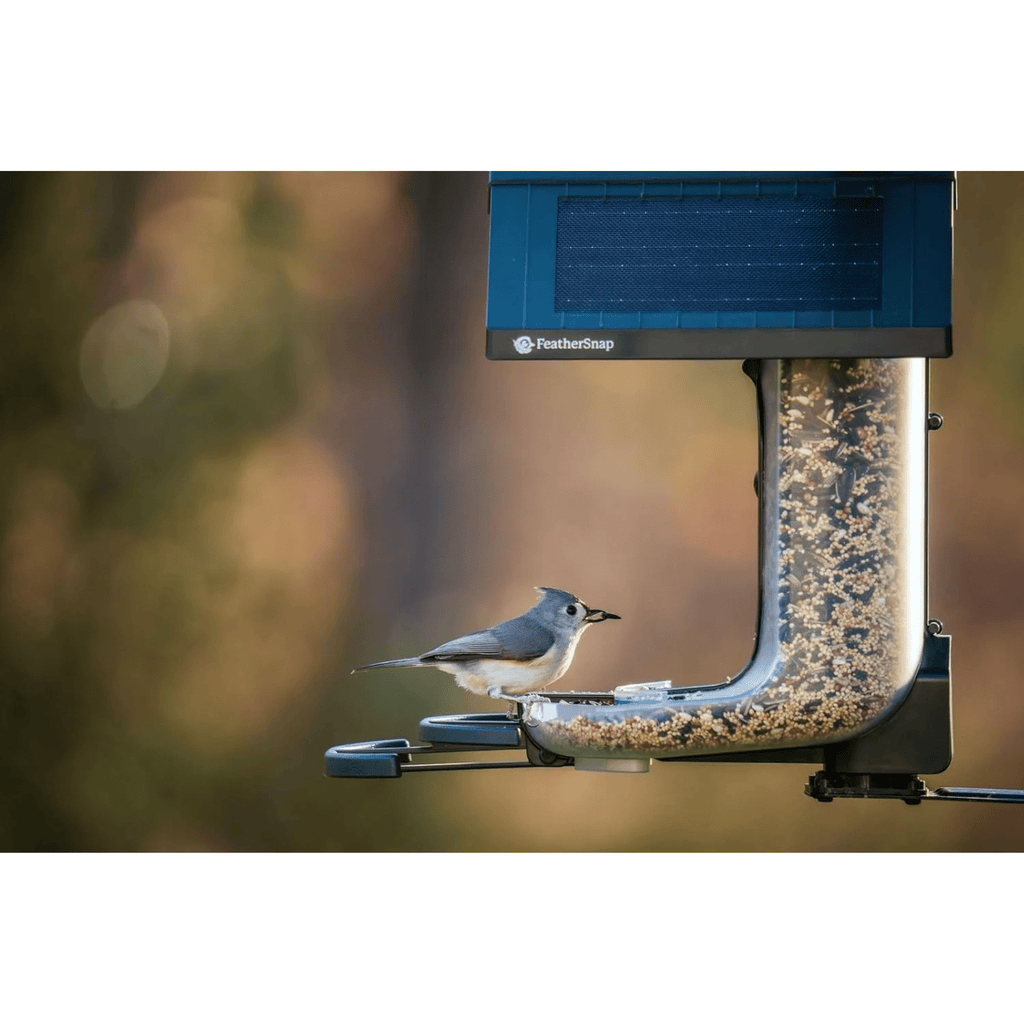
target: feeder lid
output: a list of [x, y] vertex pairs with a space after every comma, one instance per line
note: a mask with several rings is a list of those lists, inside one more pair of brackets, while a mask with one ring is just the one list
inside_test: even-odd
[[490, 232], [487, 313], [487, 355], [493, 359], [754, 358], [947, 356], [951, 354], [952, 236], [955, 184], [954, 172], [492, 172], [490, 180]]

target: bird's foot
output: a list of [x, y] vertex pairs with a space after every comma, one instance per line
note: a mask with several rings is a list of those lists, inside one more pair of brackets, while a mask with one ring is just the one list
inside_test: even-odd
[[550, 703], [550, 699], [542, 695], [535, 693], [511, 694], [504, 692], [498, 687], [492, 687], [487, 692], [488, 696], [494, 699], [505, 700], [509, 701], [508, 718], [517, 718], [518, 705], [528, 705], [536, 703]]
[[538, 703], [551, 703], [550, 699], [538, 693], [528, 693], [514, 697], [519, 704], [528, 705]]
[[538, 693], [528, 693], [514, 694], [506, 692], [496, 686], [488, 689], [486, 694], [491, 698], [508, 701], [521, 704], [544, 703], [549, 703], [550, 699]]

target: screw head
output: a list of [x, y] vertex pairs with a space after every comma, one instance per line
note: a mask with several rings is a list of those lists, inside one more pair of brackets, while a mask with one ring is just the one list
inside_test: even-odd
[[931, 635], [940, 635], [943, 631], [943, 623], [937, 619], [929, 619], [926, 626], [927, 632]]
[[927, 419], [927, 425], [929, 430], [937, 430], [941, 428], [944, 421], [941, 414], [934, 412], [929, 412]]

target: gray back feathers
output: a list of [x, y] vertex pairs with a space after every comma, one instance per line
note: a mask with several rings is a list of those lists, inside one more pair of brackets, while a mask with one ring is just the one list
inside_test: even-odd
[[532, 620], [523, 616], [512, 620], [505, 621], [490, 629], [478, 632], [447, 642], [421, 656], [421, 661], [449, 661], [472, 660], [483, 658], [496, 658], [504, 660], [527, 661], [540, 657], [548, 651], [554, 643], [555, 637], [550, 631]]

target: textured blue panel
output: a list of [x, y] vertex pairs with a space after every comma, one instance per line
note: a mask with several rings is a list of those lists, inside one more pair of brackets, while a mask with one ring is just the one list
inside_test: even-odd
[[724, 198], [650, 199], [560, 199], [557, 204], [554, 307], [557, 312], [591, 310], [717, 312], [730, 315], [718, 325], [754, 326], [756, 311], [872, 310], [882, 306], [882, 200], [875, 197], [752, 198], [728, 195]]

